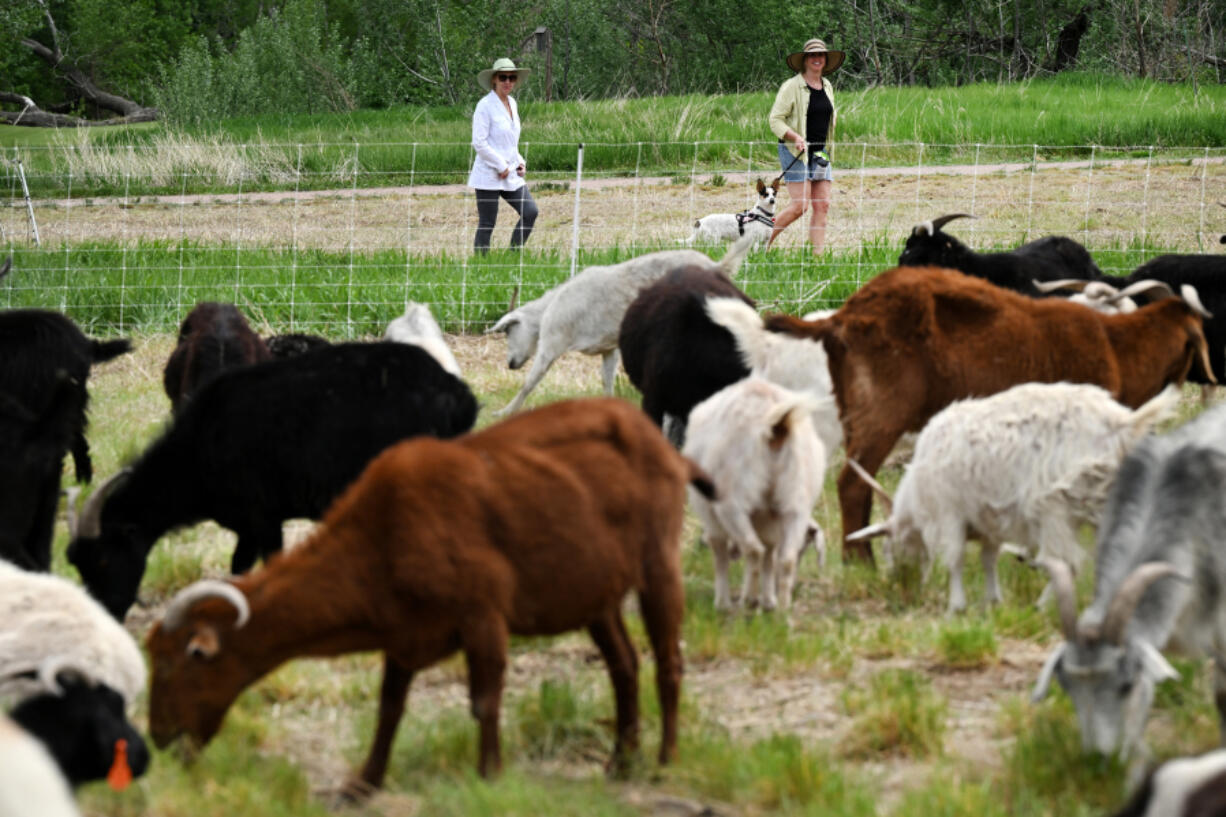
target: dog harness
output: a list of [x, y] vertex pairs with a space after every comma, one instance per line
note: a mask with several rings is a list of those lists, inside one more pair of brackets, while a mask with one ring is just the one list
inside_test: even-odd
[[769, 227], [774, 227], [775, 222], [774, 218], [761, 213], [750, 211], [747, 211], [735, 214], [738, 228], [738, 235], [744, 235], [746, 222], [757, 222]]

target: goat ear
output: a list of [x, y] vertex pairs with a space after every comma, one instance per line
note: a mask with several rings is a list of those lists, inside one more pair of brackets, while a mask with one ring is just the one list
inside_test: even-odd
[[1178, 679], [1181, 675], [1165, 658], [1158, 649], [1149, 642], [1138, 640], [1136, 644], [1140, 657], [1143, 670], [1147, 676], [1153, 678], [1155, 684], [1168, 680]]
[[485, 334], [492, 334], [502, 332], [509, 332], [514, 325], [519, 322], [518, 316], [514, 312], [506, 314], [501, 318], [492, 326], [486, 330]]
[[1067, 642], [1059, 645], [1049, 656], [1041, 670], [1031, 695], [1032, 702], [1039, 702], [1046, 696], [1055, 670], [1067, 647]]
[[201, 626], [189, 641], [186, 648], [187, 654], [193, 658], [203, 660], [210, 660], [217, 655], [220, 645], [216, 630], [210, 626]]

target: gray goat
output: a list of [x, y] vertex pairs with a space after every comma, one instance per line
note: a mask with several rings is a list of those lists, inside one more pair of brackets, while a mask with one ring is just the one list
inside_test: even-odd
[[1226, 736], [1226, 555], [1219, 542], [1226, 525], [1226, 405], [1210, 410], [1174, 432], [1142, 441], [1124, 461], [1109, 497], [1098, 532], [1094, 599], [1078, 618], [1071, 572], [1066, 564], [1056, 559], [1039, 561], [1052, 574], [1065, 642], [1054, 650], [1041, 671], [1032, 696], [1037, 701], [1047, 693], [1053, 675], [1069, 695], [1077, 712], [1084, 749], [1133, 759], [1131, 771], [1135, 777], [1148, 753], [1142, 737], [1157, 683], [1179, 675], [1161, 653], [1167, 648], [1215, 658], [1215, 696], [1222, 732]]

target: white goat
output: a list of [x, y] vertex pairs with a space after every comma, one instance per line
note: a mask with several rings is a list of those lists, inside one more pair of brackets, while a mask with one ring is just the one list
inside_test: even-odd
[[1145, 280], [1134, 282], [1121, 289], [1105, 281], [1078, 279], [1063, 279], [1049, 282], [1034, 281], [1036, 288], [1043, 293], [1055, 292], [1063, 289], [1076, 291], [1066, 299], [1071, 302], [1078, 303], [1105, 314], [1131, 313], [1137, 310], [1137, 304], [1132, 296], [1155, 292], [1161, 293], [1153, 298], [1170, 297], [1174, 295], [1173, 290], [1164, 282], [1153, 280]]
[[805, 546], [812, 541], [823, 564], [825, 549], [821, 530], [811, 520], [812, 509], [822, 490], [827, 455], [809, 419], [814, 400], [806, 394], [792, 392], [753, 375], [717, 392], [691, 410], [683, 453], [708, 471], [717, 487], [717, 500], [710, 501], [691, 488], [690, 500], [715, 559], [715, 606], [721, 610], [732, 607], [728, 576], [729, 560], [743, 553], [747, 561], [740, 603], [769, 609], [790, 607], [796, 565]]
[[384, 336], [384, 340], [420, 346], [435, 358], [444, 369], [457, 377], [461, 376], [460, 368], [428, 306], [418, 302], [408, 302], [404, 314], [390, 322]]
[[512, 310], [498, 320], [486, 333], [506, 332], [508, 345], [508, 367], [518, 370], [535, 353], [535, 359], [522, 387], [512, 401], [495, 415], [501, 416], [517, 411], [554, 362], [564, 353], [574, 350], [587, 354], [602, 356], [602, 378], [605, 393], [611, 395], [618, 361], [618, 332], [625, 312], [640, 290], [673, 269], [689, 265], [719, 268], [731, 278], [754, 242], [750, 235], [735, 242], [718, 264], [702, 253], [694, 250], [668, 250], [651, 253], [608, 266], [591, 266], [537, 299]]
[[0, 561], [0, 663], [0, 701], [18, 702], [33, 695], [60, 692], [55, 680], [56, 669], [68, 666], [86, 674], [92, 682], [106, 684], [120, 694], [129, 709], [144, 687], [146, 670], [142, 654], [132, 636], [96, 601], [81, 587], [59, 576], [26, 572], [6, 562]]
[[823, 345], [819, 342], [766, 331], [760, 316], [752, 307], [736, 298], [709, 298], [706, 305], [707, 314], [711, 321], [724, 327], [733, 335], [745, 366], [765, 379], [792, 391], [808, 392], [815, 398], [811, 418], [813, 426], [828, 456], [842, 443], [842, 429], [833, 395], [832, 382]]
[[989, 397], [955, 402], [933, 417], [919, 434], [913, 457], [893, 499], [853, 461], [852, 466], [892, 507], [889, 519], [849, 535], [848, 542], [888, 534], [895, 562], [940, 559], [950, 571], [949, 612], [966, 609], [962, 572], [967, 536], [980, 540], [988, 603], [1000, 602], [995, 563], [1002, 543], [1019, 542], [1033, 555], [1059, 558], [1076, 567], [1085, 559], [1076, 535], [1080, 523], [1096, 523], [1119, 465], [1134, 445], [1160, 420], [1172, 414], [1179, 400], [1179, 388], [1171, 386], [1134, 411], [1116, 402], [1105, 389], [1087, 384], [1027, 383]]
[[69, 786], [58, 766], [42, 743], [4, 715], [0, 714], [0, 817], [27, 817], [32, 814], [41, 817], [79, 817], [80, 813], [76, 805]]

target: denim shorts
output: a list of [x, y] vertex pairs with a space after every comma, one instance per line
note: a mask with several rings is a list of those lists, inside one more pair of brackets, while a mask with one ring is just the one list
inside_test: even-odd
[[805, 160], [798, 160], [792, 165], [794, 157], [786, 143], [778, 143], [778, 153], [781, 170], [785, 169], [791, 164], [791, 169], [784, 172], [783, 182], [824, 181], [833, 181], [833, 164], [828, 162], [824, 168], [818, 165], [816, 157], [810, 157], [807, 162], [807, 169]]

